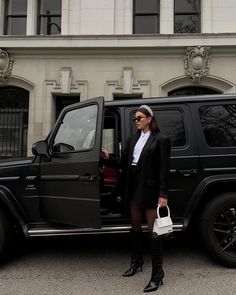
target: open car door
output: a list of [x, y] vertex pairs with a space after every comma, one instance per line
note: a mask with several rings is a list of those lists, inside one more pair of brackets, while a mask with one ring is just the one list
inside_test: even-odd
[[48, 138], [49, 154], [50, 158], [42, 157], [41, 161], [40, 184], [40, 210], [41, 215], [45, 220], [59, 223], [68, 224], [84, 227], [92, 227], [97, 228], [101, 227], [100, 202], [99, 180], [100, 176], [99, 165], [101, 148], [104, 102], [103, 97], [99, 97], [66, 107], [59, 116], [55, 127]]

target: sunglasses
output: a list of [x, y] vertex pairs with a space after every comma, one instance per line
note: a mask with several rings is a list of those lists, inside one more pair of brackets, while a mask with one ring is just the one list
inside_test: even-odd
[[148, 117], [140, 116], [138, 116], [134, 118], [133, 121], [136, 122], [137, 121], [138, 123], [141, 119], [146, 118]]

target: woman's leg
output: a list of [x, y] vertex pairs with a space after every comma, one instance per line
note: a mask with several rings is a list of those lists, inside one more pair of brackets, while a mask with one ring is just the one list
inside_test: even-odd
[[124, 273], [122, 275], [126, 277], [133, 276], [136, 272], [139, 267], [142, 272], [143, 259], [142, 252], [142, 233], [141, 229], [142, 219], [142, 211], [131, 199], [130, 204], [130, 211], [131, 217], [132, 229], [130, 235], [130, 244], [132, 253], [131, 262], [130, 268]]
[[132, 200], [130, 200], [130, 212], [131, 218], [132, 230], [138, 232], [136, 231], [141, 231], [142, 219], [142, 209]]
[[157, 217], [157, 210], [155, 209], [146, 209], [146, 217], [147, 223], [151, 236], [151, 237], [156, 238], [157, 236], [157, 234], [155, 233], [153, 233], [153, 228], [154, 222]]
[[156, 209], [146, 209], [146, 216], [147, 222], [151, 236], [151, 251], [152, 269], [152, 273], [151, 278], [148, 284], [144, 289], [144, 292], [149, 292], [154, 291], [158, 289], [160, 283], [162, 283], [162, 280], [164, 276], [163, 265], [162, 244], [162, 237], [157, 235], [156, 233], [153, 233], [153, 227], [155, 219], [157, 216]]

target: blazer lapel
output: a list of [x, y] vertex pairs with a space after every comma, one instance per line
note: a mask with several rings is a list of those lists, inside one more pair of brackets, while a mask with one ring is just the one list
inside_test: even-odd
[[133, 138], [130, 144], [129, 151], [129, 155], [128, 160], [129, 158], [129, 164], [132, 163], [133, 158], [133, 154], [134, 148], [140, 136], [140, 132], [137, 132]]
[[140, 155], [139, 159], [138, 163], [139, 162], [141, 161], [144, 154], [148, 149], [149, 147], [155, 139], [156, 137], [156, 135], [152, 134], [154, 133], [151, 133], [147, 141], [144, 146]]

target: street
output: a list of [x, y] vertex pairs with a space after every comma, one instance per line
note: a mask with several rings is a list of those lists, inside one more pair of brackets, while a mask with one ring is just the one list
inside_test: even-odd
[[[128, 268], [130, 260], [128, 247], [125, 242], [128, 238], [127, 234], [112, 235], [69, 237], [41, 238], [35, 238], [14, 246], [19, 248], [12, 257], [0, 267], [0, 295], [7, 295], [88, 295], [117, 295], [124, 294], [131, 295], [144, 294], [142, 290], [148, 282], [150, 278], [151, 267], [148, 248], [148, 240], [145, 238], [144, 253], [145, 264], [142, 272], [138, 272], [133, 278], [123, 278], [121, 274]], [[163, 286], [151, 294], [174, 295], [214, 295], [218, 294], [233, 295], [236, 291], [236, 270], [223, 267], [213, 262], [208, 256], [197, 240], [187, 236], [178, 236], [178, 237], [165, 242], [164, 259], [164, 268], [166, 272]]]

